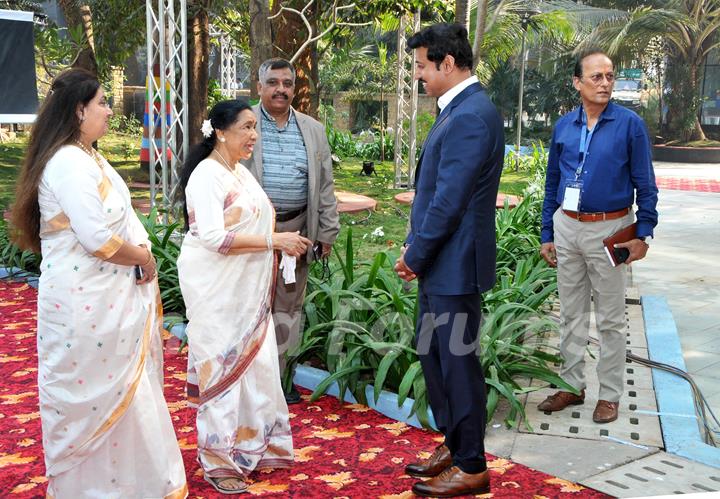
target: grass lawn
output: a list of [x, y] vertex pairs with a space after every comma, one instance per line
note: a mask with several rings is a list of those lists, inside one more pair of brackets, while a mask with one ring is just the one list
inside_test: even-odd
[[20, 140], [0, 144], [0, 211], [5, 211], [11, 203], [15, 195], [15, 185], [16, 179], [22, 160], [25, 148], [25, 142]]
[[[375, 164], [377, 174], [369, 177], [360, 175], [362, 159], [347, 158], [334, 170], [336, 189], [369, 196], [378, 201], [376, 212], [341, 215], [341, 232], [338, 238], [338, 249], [343, 252], [348, 230], [352, 229], [356, 257], [360, 260], [368, 259], [383, 249], [400, 247], [408, 229], [409, 206], [397, 203], [393, 196], [404, 189], [393, 189], [394, 167], [391, 161]], [[132, 136], [110, 133], [100, 140], [98, 146], [100, 151], [127, 182], [148, 182], [148, 173], [139, 166], [140, 139]], [[24, 137], [11, 142], [0, 144], [0, 209], [7, 210], [14, 197], [14, 186], [26, 145]], [[527, 183], [524, 173], [509, 170], [502, 174], [500, 192], [519, 195]], [[131, 189], [133, 197], [149, 197], [149, 191], [143, 190]]]

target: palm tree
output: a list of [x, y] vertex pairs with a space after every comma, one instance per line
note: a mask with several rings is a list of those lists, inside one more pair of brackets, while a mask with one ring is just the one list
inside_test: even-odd
[[469, 30], [470, 16], [470, 0], [455, 0], [455, 22], [463, 25], [467, 29]]
[[664, 43], [667, 56], [667, 82], [669, 86], [667, 132], [671, 138], [687, 141], [702, 140], [706, 138], [699, 121], [698, 112], [702, 103], [701, 88], [702, 67], [710, 51], [718, 47], [720, 43], [717, 36], [720, 29], [720, 0], [667, 0], [655, 2], [656, 6], [638, 8], [632, 11], [627, 19], [609, 21], [600, 25], [586, 43], [598, 44], [606, 48], [612, 54], [620, 53], [623, 47], [632, 46], [647, 47], [655, 37], [660, 37]]
[[95, 53], [93, 30], [93, 17], [89, 6], [74, 0], [59, 0], [58, 4], [66, 20], [68, 27], [73, 28], [81, 27], [82, 33], [83, 46], [72, 63], [72, 67], [79, 67], [88, 70], [97, 76], [98, 68]]

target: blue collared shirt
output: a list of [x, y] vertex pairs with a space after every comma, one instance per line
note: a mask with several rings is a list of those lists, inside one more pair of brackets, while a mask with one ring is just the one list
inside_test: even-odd
[[[652, 163], [650, 139], [644, 122], [637, 114], [621, 106], [610, 102], [595, 125], [587, 156], [579, 180], [583, 183], [579, 212], [613, 212], [637, 204], [638, 208], [636, 213], [638, 237], [652, 236], [658, 219], [656, 208], [658, 193]], [[583, 123], [582, 106], [560, 118], [555, 127], [549, 152], [542, 220], [541, 242], [553, 242], [553, 214], [562, 204], [566, 185], [575, 181], [576, 171], [581, 162], [580, 142]]]
[[287, 211], [304, 208], [307, 204], [308, 186], [308, 158], [303, 137], [298, 125], [294, 111], [291, 107], [286, 126], [279, 129], [276, 122], [261, 106], [261, 128], [263, 175], [263, 188], [277, 211]]

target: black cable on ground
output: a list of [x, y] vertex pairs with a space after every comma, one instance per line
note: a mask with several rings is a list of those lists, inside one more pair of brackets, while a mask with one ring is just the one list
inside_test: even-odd
[[[717, 438], [720, 438], [720, 422], [717, 417], [708, 404], [706, 399], [690, 374], [674, 366], [643, 358], [628, 352], [626, 355], [626, 359], [647, 367], [663, 370], [681, 377], [689, 383], [692, 389], [696, 415], [700, 420], [703, 430], [705, 443], [717, 447]], [[599, 346], [599, 342], [596, 338], [590, 337], [590, 342]], [[710, 417], [708, 420], [708, 413]]]

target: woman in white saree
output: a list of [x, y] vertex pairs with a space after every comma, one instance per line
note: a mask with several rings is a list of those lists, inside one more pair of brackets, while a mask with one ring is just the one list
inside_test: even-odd
[[187, 231], [178, 261], [178, 272], [188, 318], [188, 401], [197, 406], [198, 459], [207, 481], [220, 492], [230, 494], [243, 492], [247, 487], [243, 479], [256, 468], [287, 468], [294, 462], [288, 411], [280, 384], [278, 360], [271, 311], [272, 287], [274, 268], [273, 249], [281, 250], [291, 256], [305, 254], [310, 241], [296, 233], [273, 233], [274, 211], [265, 193], [249, 172], [238, 162], [251, 156], [256, 137], [256, 119], [248, 103], [233, 100], [216, 103], [203, 126], [204, 141], [193, 148], [181, 174], [180, 185], [184, 196]]
[[147, 234], [131, 207], [129, 191], [119, 175], [91, 145], [107, 132], [108, 118], [112, 115], [96, 77], [85, 70], [72, 69], [56, 77], [35, 123], [18, 185], [13, 217], [19, 245], [43, 251], [38, 300], [38, 381], [46, 470], [48, 478], [47, 498], [185, 498], [187, 493], [184, 467], [163, 393], [162, 347], [160, 333], [162, 311], [158, 298], [155, 263], [148, 248]]

